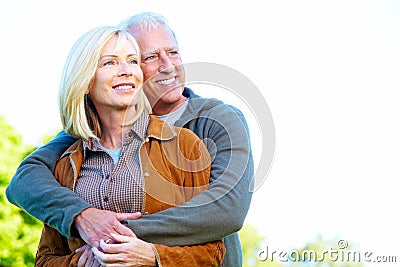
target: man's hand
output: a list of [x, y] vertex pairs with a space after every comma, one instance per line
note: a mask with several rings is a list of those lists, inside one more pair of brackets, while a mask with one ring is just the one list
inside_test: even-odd
[[99, 247], [99, 243], [101, 239], [106, 240], [111, 237], [111, 233], [115, 234], [126, 235], [132, 235], [132, 231], [121, 223], [127, 220], [134, 220], [140, 218], [141, 216], [140, 212], [134, 213], [116, 213], [111, 211], [101, 210], [92, 207], [83, 211], [75, 217], [74, 222], [75, 227], [78, 231], [81, 237], [86, 243], [92, 247]]

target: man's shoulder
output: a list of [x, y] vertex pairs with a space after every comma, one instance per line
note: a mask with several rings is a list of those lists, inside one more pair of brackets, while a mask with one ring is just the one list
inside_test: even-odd
[[189, 121], [196, 122], [196, 125], [200, 125], [204, 127], [211, 124], [224, 125], [223, 127], [230, 127], [236, 125], [246, 124], [246, 120], [242, 112], [237, 108], [218, 99], [214, 98], [207, 98], [196, 95], [193, 91], [188, 88], [185, 88], [188, 98], [188, 105], [184, 113], [180, 119], [177, 123], [180, 126], [187, 125]]
[[192, 111], [194, 111], [194, 113], [203, 114], [201, 115], [208, 114], [212, 114], [216, 116], [229, 115], [229, 114], [233, 115], [237, 115], [241, 117], [243, 117], [243, 115], [241, 111], [236, 107], [230, 104], [225, 103], [221, 100], [214, 98], [208, 98], [199, 97], [195, 98], [189, 99], [189, 104], [192, 108]]
[[193, 90], [189, 89], [190, 88], [185, 87], [184, 94], [188, 99], [189, 103], [189, 105], [194, 112], [220, 112], [225, 111], [230, 112], [232, 111], [240, 113], [242, 112], [237, 108], [219, 99], [213, 98], [208, 98], [200, 96], [194, 93]]

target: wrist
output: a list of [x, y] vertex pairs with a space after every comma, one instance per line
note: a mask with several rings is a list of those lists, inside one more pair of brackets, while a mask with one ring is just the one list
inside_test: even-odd
[[71, 227], [71, 237], [80, 237], [79, 229], [82, 229], [82, 223], [84, 219], [84, 213], [86, 213], [89, 209], [93, 209], [93, 207], [89, 207], [83, 210], [78, 214], [74, 217]]

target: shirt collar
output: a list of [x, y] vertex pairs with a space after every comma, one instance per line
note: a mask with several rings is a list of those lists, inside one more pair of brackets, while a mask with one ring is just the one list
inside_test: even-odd
[[[123, 145], [125, 145], [131, 142], [134, 138], [138, 138], [139, 140], [143, 140], [146, 136], [147, 130], [149, 123], [150, 119], [149, 118], [149, 114], [145, 111], [142, 112], [142, 113], [134, 123], [131, 128], [127, 133], [124, 139], [124, 141]], [[82, 144], [83, 148], [84, 158], [86, 158], [86, 153], [87, 149], [91, 151], [103, 151], [102, 146], [99, 142], [99, 139], [91, 139], [89, 140], [82, 140]]]
[[[129, 132], [136, 135], [141, 140], [142, 140], [146, 137], [147, 129], [148, 131], [149, 119], [149, 114], [144, 110], [137, 120], [135, 122]], [[130, 135], [129, 133], [128, 136]]]
[[[142, 114], [134, 124], [128, 133], [134, 134], [143, 140], [145, 137], [150, 138], [148, 137], [154, 138], [160, 140], [169, 140], [174, 138], [177, 134], [173, 127], [162, 120], [157, 118], [152, 115], [148, 115], [148, 113], [144, 111]], [[96, 138], [96, 140], [82, 140], [83, 153], [83, 157], [86, 158], [86, 148], [92, 151], [96, 151], [101, 150], [99, 144], [100, 146], [99, 142]], [[149, 127], [140, 127], [141, 123], [145, 123]]]

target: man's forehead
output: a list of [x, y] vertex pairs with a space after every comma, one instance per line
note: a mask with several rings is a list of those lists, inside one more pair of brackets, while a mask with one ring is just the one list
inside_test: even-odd
[[174, 50], [178, 50], [178, 47], [176, 46], [169, 46], [167, 47], [163, 47], [151, 50], [142, 51], [142, 56], [144, 56], [154, 54], [158, 54], [162, 51], [166, 51], [166, 52]]

